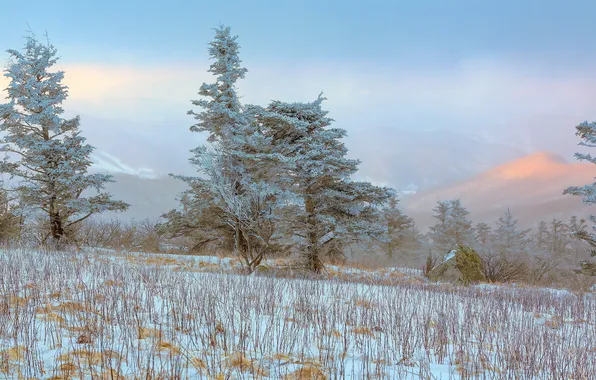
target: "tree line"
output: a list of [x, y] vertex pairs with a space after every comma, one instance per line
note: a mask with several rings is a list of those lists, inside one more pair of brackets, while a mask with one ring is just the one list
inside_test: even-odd
[[[133, 248], [159, 251], [166, 243], [187, 245], [192, 252], [204, 249], [231, 251], [240, 258], [249, 272], [254, 271], [267, 256], [295, 254], [301, 256], [304, 267], [314, 273], [323, 270], [323, 257], [342, 257], [349, 246], [382, 251], [392, 258], [423, 255], [430, 260], [437, 260], [456, 246], [473, 246], [480, 252], [488, 278], [493, 281], [510, 281], [521, 268], [520, 257], [548, 272], [553, 264], [568, 259], [569, 247], [580, 244], [586, 252], [596, 248], [595, 240], [585, 221], [574, 218], [568, 222], [542, 223], [534, 233], [517, 227], [517, 222], [509, 211], [492, 227], [484, 223], [472, 224], [460, 200], [440, 201], [433, 211], [436, 223], [425, 236], [419, 232], [413, 221], [400, 210], [396, 192], [392, 189], [353, 179], [361, 161], [347, 157], [348, 150], [342, 141], [347, 131], [336, 126], [323, 106], [325, 97], [321, 94], [310, 102], [272, 101], [266, 106], [241, 103], [236, 85], [248, 73], [239, 56], [240, 47], [230, 28], [222, 26], [216, 29], [208, 51], [212, 62], [208, 70], [214, 77], [213, 83], [203, 83], [189, 113], [195, 120], [189, 131], [207, 134], [207, 143], [192, 150], [189, 160], [198, 173], [194, 176], [172, 175], [188, 185], [180, 197], [180, 207], [163, 214], [160, 223], [143, 222], [138, 224], [92, 220], [91, 216], [108, 211], [125, 211], [129, 204], [114, 199], [103, 189], [112, 179], [110, 175], [88, 173], [93, 148], [81, 134], [79, 117], [64, 119], [62, 105], [68, 94], [68, 87], [62, 84], [64, 72], [51, 70], [57, 59], [57, 50], [47, 40], [40, 43], [32, 33], [27, 37], [23, 51], [8, 50], [10, 59], [4, 74], [10, 81], [6, 90], [8, 102], [0, 105], [0, 140], [6, 158], [0, 163], [0, 171], [11, 178], [12, 187], [4, 186], [0, 196], [0, 239], [5, 242], [32, 242], [59, 250], [71, 245], [113, 245], [116, 240]], [[594, 146], [595, 124], [584, 123], [576, 128], [585, 145]], [[566, 193], [584, 196], [588, 204], [596, 201], [594, 185], [567, 188]], [[593, 274], [593, 264], [585, 259], [579, 271]], [[590, 155], [578, 155], [579, 159], [596, 162]], [[529, 256], [531, 251], [549, 254]]]

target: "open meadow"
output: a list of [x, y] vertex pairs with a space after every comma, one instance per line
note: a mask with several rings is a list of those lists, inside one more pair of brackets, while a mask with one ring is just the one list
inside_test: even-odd
[[274, 277], [266, 271], [248, 276], [237, 273], [236, 260], [213, 257], [108, 253], [104, 252], [68, 253], [4, 250], [0, 252], [0, 379], [168, 379], [191, 378], [220, 379], [340, 379], [344, 378], [415, 379], [590, 379], [596, 371], [596, 298], [593, 293], [574, 294], [567, 291], [484, 285], [466, 287], [428, 283], [416, 271], [398, 270], [367, 271], [331, 266], [325, 275], [306, 279]]

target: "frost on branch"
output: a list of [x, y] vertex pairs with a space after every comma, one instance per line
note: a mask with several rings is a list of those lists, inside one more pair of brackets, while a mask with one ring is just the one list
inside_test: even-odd
[[[1, 140], [3, 151], [8, 154], [0, 165], [0, 170], [17, 180], [15, 189], [24, 203], [47, 216], [47, 232], [44, 241], [51, 236], [57, 247], [75, 225], [96, 213], [125, 210], [129, 205], [111, 199], [109, 194], [102, 191], [106, 183], [111, 181], [111, 176], [100, 174], [88, 174], [87, 170], [91, 164], [90, 155], [94, 149], [79, 133], [80, 118], [64, 119], [62, 105], [68, 94], [68, 88], [61, 84], [64, 75], [62, 71], [53, 72], [49, 71], [57, 60], [57, 50], [48, 43], [39, 43], [32, 34], [27, 37], [23, 52], [8, 50], [11, 59], [4, 74], [10, 81], [7, 91], [9, 103], [0, 105], [0, 129], [4, 134]], [[90, 191], [98, 192], [95, 196], [88, 195]]]
[[280, 249], [277, 226], [278, 212], [286, 198], [278, 183], [282, 166], [279, 157], [271, 152], [270, 137], [264, 134], [251, 112], [247, 112], [248, 107], [242, 105], [236, 92], [236, 81], [244, 77], [246, 70], [240, 66], [241, 61], [238, 56], [239, 47], [229, 28], [219, 27], [215, 32], [215, 38], [210, 44], [209, 52], [213, 62], [209, 70], [216, 77], [215, 83], [202, 85], [198, 94], [204, 97], [191, 103], [201, 108], [200, 112], [189, 111], [198, 122], [190, 130], [209, 133], [209, 145], [193, 149], [190, 161], [199, 174], [195, 177], [174, 176], [188, 183], [189, 189], [181, 196], [181, 208], [171, 211], [164, 216], [167, 221], [163, 226], [164, 230], [175, 236], [191, 236], [195, 243], [194, 248], [199, 249], [207, 245], [232, 250], [244, 261], [249, 271], [253, 271], [268, 252]]
[[246, 119], [236, 91], [236, 81], [245, 77], [247, 70], [241, 66], [241, 61], [238, 55], [239, 51], [239, 46], [237, 42], [237, 36], [232, 36], [230, 28], [221, 26], [215, 30], [214, 40], [210, 42], [209, 52], [210, 58], [214, 61], [208, 71], [217, 77], [216, 82], [211, 84], [203, 83], [198, 93], [203, 99], [192, 101], [192, 104], [204, 110], [198, 113], [191, 110], [187, 114], [195, 116], [197, 123], [191, 127], [192, 131], [209, 133], [209, 142], [217, 141], [225, 143], [233, 141], [235, 136], [239, 134], [248, 123]]
[[[576, 135], [580, 137], [581, 141], [578, 145], [592, 148], [596, 147], [596, 122], [589, 123], [586, 121], [576, 126]], [[589, 204], [596, 204], [596, 182], [583, 186], [571, 186], [564, 190], [563, 194], [569, 194], [583, 197], [583, 202]], [[596, 256], [596, 233], [589, 233], [585, 231], [576, 235], [579, 238], [586, 241], [590, 247], [590, 256]], [[581, 267], [576, 272], [594, 276], [596, 276], [596, 262], [586, 260], [579, 263]], [[587, 161], [596, 164], [596, 158], [588, 154], [576, 153], [575, 156], [579, 161]], [[589, 219], [596, 224], [596, 216], [590, 215]], [[593, 231], [596, 231], [596, 226], [593, 226]]]
[[469, 246], [474, 240], [472, 223], [467, 217], [469, 213], [466, 208], [462, 205], [459, 199], [444, 201], [438, 201], [436, 206], [433, 210], [434, 214], [433, 216], [438, 222], [430, 228], [429, 235], [438, 251], [442, 255], [454, 249], [458, 246]]
[[287, 158], [286, 164], [285, 183], [297, 199], [293, 206], [295, 211], [291, 224], [294, 238], [304, 254], [308, 268], [316, 273], [322, 269], [320, 256], [323, 251], [343, 252], [343, 246], [355, 242], [386, 236], [387, 229], [381, 221], [381, 207], [389, 201], [394, 195], [393, 191], [387, 188], [374, 186], [370, 183], [353, 181], [351, 177], [357, 170], [358, 160], [347, 158], [347, 147], [339, 140], [346, 136], [345, 130], [338, 128], [330, 128], [332, 120], [322, 108], [323, 97], [319, 96], [315, 101], [308, 103], [286, 103], [278, 101], [272, 102], [257, 118], [267, 134], [272, 137], [273, 152]]

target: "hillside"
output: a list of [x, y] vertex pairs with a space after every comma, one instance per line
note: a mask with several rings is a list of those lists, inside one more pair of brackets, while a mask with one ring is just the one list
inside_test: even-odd
[[109, 192], [113, 194], [116, 199], [122, 200], [130, 204], [129, 210], [118, 214], [111, 212], [100, 215], [101, 218], [108, 218], [116, 217], [124, 219], [134, 219], [138, 220], [149, 219], [155, 220], [163, 214], [179, 205], [177, 198], [186, 187], [185, 183], [179, 180], [170, 177], [148, 178], [141, 178], [135, 175], [125, 174], [114, 174], [115, 183], [110, 183], [106, 187]]
[[[562, 290], [512, 287], [483, 284], [468, 287], [428, 282], [414, 271], [395, 268], [366, 273], [347, 267], [334, 267], [316, 280], [275, 277], [267, 273], [275, 264], [269, 261], [261, 274], [239, 275], [232, 259], [173, 255], [117, 254], [103, 251], [78, 253], [0, 250], [0, 344], [0, 373], [2, 378], [153, 379], [428, 379], [513, 378], [517, 379], [588, 378], [596, 370], [595, 325], [596, 298], [590, 292], [581, 296]], [[348, 279], [364, 275], [363, 281]]]
[[526, 154], [521, 150], [502, 143], [492, 142], [479, 136], [468, 135], [446, 130], [405, 130], [393, 128], [378, 130], [372, 130], [365, 136], [357, 136], [358, 141], [347, 139], [351, 154], [362, 159], [358, 175], [373, 181], [386, 183], [401, 192], [405, 188], [423, 191], [469, 178], [496, 166], [522, 157]]
[[509, 207], [516, 217], [520, 219], [520, 225], [531, 226], [542, 220], [548, 220], [553, 218], [566, 219], [573, 215], [585, 217], [591, 212], [580, 198], [561, 194], [567, 186], [591, 183], [596, 173], [594, 165], [581, 163], [569, 163], [560, 157], [547, 152], [539, 152], [496, 167], [462, 181], [404, 197], [402, 204], [408, 214], [414, 218], [421, 228], [425, 229], [433, 223], [432, 210], [438, 200], [460, 198], [463, 204], [471, 213], [470, 217], [476, 222], [484, 221], [492, 223]]

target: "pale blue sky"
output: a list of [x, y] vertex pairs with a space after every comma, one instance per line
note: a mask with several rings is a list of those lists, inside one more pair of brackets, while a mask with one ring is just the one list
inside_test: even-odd
[[594, 16], [596, 12], [596, 2], [588, 0], [519, 0], [351, 1], [306, 0], [296, 1], [171, 1], [104, 0], [4, 1], [2, 5], [3, 20], [0, 24], [0, 46], [17, 46], [27, 23], [37, 32], [47, 30], [68, 60], [89, 61], [177, 61], [205, 57], [204, 41], [210, 37], [210, 28], [219, 23], [233, 26], [235, 32], [241, 35], [245, 59], [291, 61], [295, 60], [326, 61], [345, 60], [391, 64], [395, 62], [434, 66], [454, 65], [462, 58], [479, 55], [534, 61], [549, 60], [553, 64], [583, 65], [594, 58]]
[[[97, 148], [121, 159], [125, 164], [138, 169], [146, 166], [160, 173], [184, 170], [190, 149], [201, 140], [187, 131], [193, 120], [185, 114], [201, 83], [213, 80], [208, 74], [207, 45], [217, 24], [229, 25], [240, 38], [242, 60], [250, 72], [238, 87], [246, 102], [266, 105], [272, 98], [287, 101], [306, 101], [314, 99], [322, 89], [329, 100], [325, 103], [337, 125], [348, 130], [347, 144], [352, 155], [363, 159], [363, 174], [379, 182], [389, 181], [402, 163], [391, 157], [397, 150], [410, 149], [414, 155], [424, 154], [425, 144], [401, 146], [402, 131], [445, 130], [483, 138], [489, 142], [509, 145], [528, 153], [541, 150], [555, 151], [571, 161], [575, 146], [574, 125], [586, 119], [596, 119], [596, 30], [594, 24], [596, 1], [556, 0], [315, 1], [102, 1], [96, 0], [14, 1], [2, 0], [0, 27], [0, 62], [8, 56], [1, 51], [22, 46], [28, 23], [39, 36], [46, 31], [59, 52], [71, 95], [65, 108], [69, 113], [81, 113], [83, 132]], [[155, 149], [163, 149], [164, 156], [155, 156]], [[501, 158], [488, 159], [490, 163], [500, 162]]]

